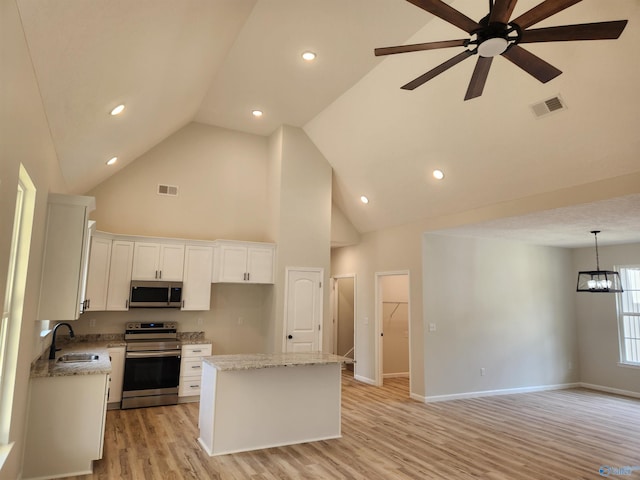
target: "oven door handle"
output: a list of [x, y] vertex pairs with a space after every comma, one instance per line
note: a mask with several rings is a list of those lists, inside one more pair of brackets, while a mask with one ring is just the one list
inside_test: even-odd
[[134, 351], [130, 352], [126, 352], [126, 358], [145, 358], [168, 357], [174, 357], [181, 358], [181, 351], [158, 351], [152, 352], [148, 351], [142, 352], [136, 352]]

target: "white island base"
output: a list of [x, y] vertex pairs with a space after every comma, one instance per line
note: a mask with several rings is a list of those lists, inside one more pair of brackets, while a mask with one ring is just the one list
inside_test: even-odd
[[[201, 388], [199, 421], [200, 436], [198, 442], [210, 456], [337, 438], [341, 437], [341, 364], [347, 359], [333, 355], [314, 354], [325, 361], [311, 364], [307, 361], [300, 363], [286, 362], [287, 354], [273, 355], [231, 355], [208, 357], [204, 359]], [[292, 354], [299, 360], [304, 354]], [[234, 357], [241, 362], [228, 361]]]

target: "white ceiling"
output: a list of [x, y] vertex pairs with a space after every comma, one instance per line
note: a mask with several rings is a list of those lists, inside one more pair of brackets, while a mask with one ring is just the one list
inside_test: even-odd
[[[395, 55], [383, 59], [372, 56], [374, 47], [467, 37], [465, 33], [403, 0], [91, 0], [17, 0], [52, 134], [64, 175], [72, 191], [84, 193], [192, 120], [267, 136], [282, 124], [302, 127], [334, 168], [334, 201], [361, 233], [439, 215], [454, 213], [639, 171], [640, 79], [640, 0], [585, 0], [542, 22], [535, 27], [610, 20], [630, 19], [619, 40], [533, 44], [525, 47], [565, 73], [543, 85], [503, 58], [494, 60], [482, 98], [462, 101], [475, 63], [474, 56], [411, 92], [398, 87], [460, 52], [460, 48]], [[497, 236], [516, 230], [545, 244], [576, 245], [577, 238], [607, 221], [611, 209], [580, 206], [483, 226]], [[640, 241], [640, 198], [633, 196], [620, 201], [615, 227], [618, 241]], [[538, 120], [531, 112], [530, 105], [560, 94], [569, 109]], [[450, 4], [476, 20], [486, 15], [487, 1], [455, 0]], [[512, 18], [538, 4], [537, 0], [519, 0]], [[124, 115], [114, 120], [107, 112], [120, 102], [127, 105]], [[314, 64], [300, 61], [301, 52], [308, 49], [319, 54]], [[435, 167], [445, 170], [445, 180], [439, 183], [429, 176]], [[104, 166], [107, 158], [119, 156], [116, 168]], [[372, 200], [365, 210], [358, 200], [363, 193]], [[255, 107], [266, 112], [260, 120], [249, 115]]]

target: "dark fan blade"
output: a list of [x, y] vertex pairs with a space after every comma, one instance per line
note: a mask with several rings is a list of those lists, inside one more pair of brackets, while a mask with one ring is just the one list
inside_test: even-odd
[[403, 89], [408, 90], [412, 90], [422, 85], [428, 81], [464, 60], [473, 54], [470, 50], [466, 50], [438, 66], [401, 87]]
[[511, 22], [518, 25], [523, 30], [581, 1], [582, 0], [546, 0], [523, 14]]
[[546, 83], [561, 74], [562, 72], [538, 57], [517, 45], [513, 45], [501, 55], [509, 60], [543, 83]]
[[464, 100], [467, 100], [481, 96], [485, 85], [493, 57], [485, 57], [479, 56], [467, 91]]
[[557, 41], [592, 40], [609, 39], [617, 39], [621, 34], [627, 24], [627, 20], [561, 26], [527, 30], [523, 31], [520, 43], [552, 42]]
[[467, 39], [443, 41], [406, 45], [389, 47], [377, 48], [374, 50], [375, 56], [379, 56], [386, 55], [409, 52], [447, 48], [452, 47], [465, 46]]
[[440, 0], [406, 0], [411, 3], [469, 33], [471, 33], [480, 28], [479, 24], [452, 7]]
[[490, 13], [489, 23], [498, 23], [507, 24], [515, 6], [518, 0], [496, 0], [496, 1]]

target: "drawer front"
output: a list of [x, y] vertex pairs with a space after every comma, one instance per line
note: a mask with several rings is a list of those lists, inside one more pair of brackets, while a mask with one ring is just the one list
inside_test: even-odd
[[183, 358], [182, 360], [180, 374], [181, 377], [200, 376], [202, 371], [202, 359], [198, 358], [190, 359], [192, 358]]
[[182, 357], [198, 357], [207, 356], [211, 355], [212, 349], [212, 344], [194, 344], [190, 345], [182, 345]]
[[201, 383], [201, 376], [189, 376], [180, 378], [179, 389], [178, 395], [182, 397], [185, 396], [189, 396], [200, 395]]

